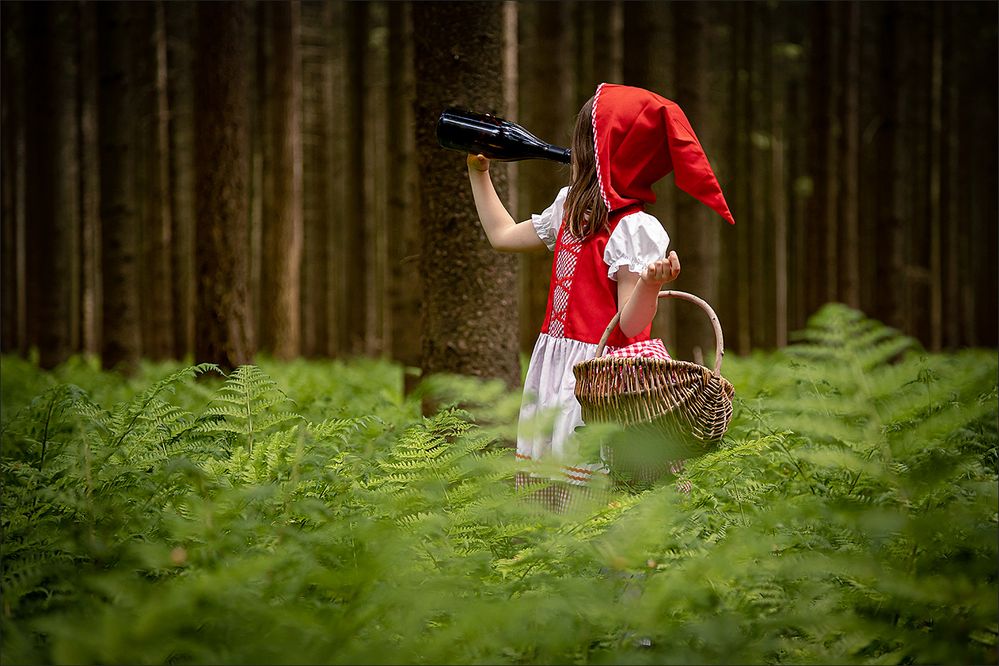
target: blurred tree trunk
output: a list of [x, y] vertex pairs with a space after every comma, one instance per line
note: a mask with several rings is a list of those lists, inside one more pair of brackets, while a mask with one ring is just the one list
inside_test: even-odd
[[343, 80], [343, 132], [344, 168], [341, 174], [343, 181], [343, 191], [337, 228], [342, 249], [341, 294], [341, 307], [337, 317], [340, 352], [348, 355], [364, 353], [368, 334], [368, 288], [371, 268], [367, 249], [370, 244], [366, 217], [372, 213], [364, 209], [365, 134], [369, 129], [364, 113], [365, 57], [368, 34], [368, 4], [358, 2], [347, 2], [344, 7], [345, 46]]
[[330, 2], [303, 2], [301, 10], [303, 103], [302, 131], [303, 181], [302, 206], [303, 228], [303, 274], [301, 299], [302, 317], [302, 353], [310, 357], [321, 356], [329, 354], [329, 315], [327, 309], [331, 267], [328, 256], [328, 229], [334, 220], [331, 175], [334, 161], [331, 156], [332, 134], [331, 130], [333, 73], [331, 48], [333, 11]]
[[100, 266], [99, 153], [97, 127], [97, 105], [98, 85], [96, 27], [96, 11], [94, 2], [82, 2], [79, 6], [79, 37], [77, 59], [79, 64], [78, 89], [79, 108], [78, 131], [80, 227], [78, 246], [80, 251], [80, 315], [79, 350], [97, 356], [100, 352]]
[[4, 353], [26, 353], [25, 244], [25, 190], [24, 84], [25, 78], [24, 5], [19, 3], [1, 3], [0, 8], [0, 29], [2, 33], [2, 60], [0, 64], [0, 130], [4, 138], [0, 145], [0, 200], [2, 204], [0, 225], [2, 232], [0, 239], [0, 325], [0, 350]]
[[[520, 7], [520, 101], [518, 117], [522, 124], [543, 139], [564, 146], [569, 146], [576, 111], [571, 62], [572, 44], [570, 4], [565, 2], [525, 3]], [[520, 347], [528, 353], [534, 348], [545, 313], [551, 272], [552, 252], [523, 254], [520, 259], [521, 275]], [[526, 161], [520, 165], [518, 174], [520, 211], [510, 211], [518, 221], [526, 219], [533, 213], [540, 213], [552, 203], [560, 188], [569, 183], [569, 169], [550, 162]]]
[[[414, 81], [412, 11], [410, 3], [389, 2], [388, 7], [389, 36], [388, 45], [388, 98], [391, 105], [387, 144], [394, 153], [389, 163], [388, 219], [393, 232], [390, 237], [391, 288], [388, 295], [392, 316], [391, 357], [408, 368], [418, 368], [421, 360], [421, 336], [420, 305], [422, 287], [419, 266], [420, 243], [419, 206], [417, 182], [414, 123]], [[414, 373], [407, 369], [407, 389], [412, 388]]]
[[[684, 111], [711, 161], [713, 141], [707, 140], [713, 136], [708, 109], [705, 63], [707, 38], [706, 8], [698, 3], [672, 5], [672, 36], [676, 51], [684, 56], [677, 59], [673, 76], [675, 100]], [[727, 225], [719, 216], [694, 198], [681, 192], [674, 200], [676, 238], [683, 270], [680, 279], [671, 288], [692, 292], [717, 307], [721, 225]], [[694, 348], [713, 349], [713, 331], [709, 319], [696, 310], [684, 307], [677, 310], [676, 338], [672, 346], [675, 357], [687, 359], [694, 358]]]
[[810, 38], [808, 112], [809, 119], [808, 150], [810, 157], [808, 168], [811, 190], [805, 222], [807, 226], [809, 241], [806, 246], [807, 285], [805, 309], [809, 316], [829, 299], [828, 278], [829, 247], [827, 231], [831, 226], [829, 205], [831, 176], [829, 171], [832, 157], [829, 152], [830, 138], [834, 121], [830, 113], [833, 88], [831, 75], [833, 55], [830, 26], [832, 6], [825, 4], [809, 5]]
[[260, 346], [280, 359], [288, 360], [300, 353], [300, 281], [302, 250], [302, 176], [300, 111], [302, 94], [300, 72], [299, 29], [300, 5], [296, 1], [260, 4], [264, 20], [257, 28], [264, 31], [270, 46], [265, 64], [263, 140], [267, 146], [264, 152], [261, 279]]
[[128, 38], [134, 28], [131, 5], [123, 3], [99, 3], [97, 7], [99, 87], [98, 125], [100, 164], [101, 271], [103, 309], [101, 354], [104, 366], [130, 372], [137, 366], [141, 352], [140, 312], [137, 284], [139, 275], [138, 236], [138, 214], [134, 198], [134, 150], [128, 120], [132, 111], [134, 83], [130, 66], [132, 56]]
[[38, 3], [25, 5], [26, 31], [26, 77], [30, 76], [31, 85], [26, 87], [26, 217], [28, 221], [26, 241], [28, 339], [39, 351], [39, 363], [44, 368], [51, 368], [66, 360], [77, 347], [79, 326], [79, 188], [76, 41], [78, 6], [68, 4]]
[[194, 280], [194, 174], [195, 168], [193, 151], [194, 129], [192, 39], [196, 26], [194, 4], [168, 2], [164, 4], [167, 57], [167, 91], [169, 103], [168, 124], [168, 158], [169, 206], [171, 213], [171, 261], [174, 357], [182, 360], [194, 350], [194, 321], [193, 314], [195, 297]]
[[248, 16], [242, 2], [213, 2], [198, 4], [195, 92], [195, 145], [196, 153], [197, 271], [196, 362], [215, 362], [227, 370], [251, 362], [254, 348], [247, 289], [248, 159], [247, 71], [246, 50]]
[[970, 93], [968, 102], [973, 114], [974, 130], [968, 152], [973, 161], [973, 176], [975, 185], [971, 193], [973, 204], [967, 219], [972, 227], [972, 271], [974, 288], [970, 295], [968, 305], [975, 318], [975, 338], [980, 344], [994, 347], [999, 336], [999, 317], [996, 312], [999, 305], [999, 264], [996, 260], [996, 249], [999, 245], [999, 202], [996, 195], [997, 174], [999, 170], [999, 127], [996, 122], [997, 84], [999, 80], [999, 59], [997, 55], [997, 6], [993, 3], [970, 3], [960, 8], [970, 13], [967, 34], [972, 36], [970, 43], [976, 45], [976, 57], [972, 58], [972, 67], [977, 73], [976, 81], [967, 87]]
[[899, 62], [898, 41], [899, 5], [888, 3], [881, 6], [880, 25], [878, 87], [880, 91], [880, 124], [875, 142], [875, 150], [878, 166], [875, 186], [878, 194], [877, 217], [877, 246], [880, 257], [876, 277], [878, 288], [878, 311], [882, 320], [889, 325], [900, 329], [904, 327], [903, 295], [901, 279], [904, 265], [903, 225], [900, 210], [900, 187], [901, 171], [896, 150], [898, 141], [900, 117]]
[[955, 43], [962, 38], [956, 31], [956, 10], [949, 4], [943, 11], [941, 30], [941, 130], [938, 137], [942, 169], [940, 183], [940, 210], [942, 230], [942, 272], [943, 290], [941, 307], [943, 346], [951, 350], [961, 345], [960, 324], [960, 224], [957, 197], [960, 165], [958, 121], [958, 108], [959, 72], [955, 55]]
[[328, 324], [330, 335], [329, 355], [336, 356], [349, 353], [348, 345], [351, 326], [350, 293], [348, 281], [348, 258], [353, 248], [347, 245], [348, 236], [353, 230], [350, 220], [353, 207], [348, 198], [348, 173], [357, 168], [348, 161], [348, 138], [355, 130], [349, 123], [348, 107], [351, 88], [347, 79], [349, 46], [348, 42], [347, 1], [336, 0], [328, 5], [331, 16], [330, 51], [330, 64], [333, 83], [330, 94], [331, 112], [328, 126], [331, 133], [329, 182], [333, 209], [327, 247], [330, 264], [330, 285], [327, 302]]
[[[462, 155], [437, 149], [433, 129], [441, 109], [458, 103], [494, 113], [504, 108], [502, 79], [503, 11], [501, 3], [449, 3], [427, 2], [413, 5], [417, 94], [416, 122], [420, 161], [421, 210], [424, 233], [421, 262], [424, 285], [424, 335], [423, 374], [450, 372], [503, 379], [510, 387], [519, 385], [516, 257], [493, 252], [478, 222]], [[503, 165], [495, 164], [491, 175], [502, 200], [507, 197], [507, 181]]]
[[747, 104], [751, 112], [751, 136], [750, 173], [754, 174], [752, 187], [753, 225], [751, 232], [750, 268], [753, 282], [750, 288], [753, 348], [772, 348], [774, 344], [776, 324], [774, 218], [772, 191], [774, 187], [772, 164], [773, 138], [772, 129], [773, 99], [771, 95], [773, 71], [774, 24], [771, 7], [762, 3], [749, 4], [753, 28], [752, 63]]
[[900, 23], [907, 36], [905, 43], [900, 45], [902, 64], [900, 84], [902, 134], [896, 147], [905, 169], [901, 182], [902, 221], [904, 226], [905, 256], [904, 271], [893, 279], [904, 289], [905, 330], [929, 345], [930, 329], [930, 275], [929, 271], [930, 235], [930, 170], [929, 165], [931, 56], [927, 48], [931, 41], [931, 5], [902, 3]]
[[[372, 2], [367, 5], [367, 39], [363, 45], [364, 74], [361, 85], [355, 89], [361, 97], [363, 108], [364, 128], [362, 140], [364, 171], [362, 181], [361, 217], [357, 222], [364, 226], [364, 246], [367, 267], [366, 291], [358, 294], [366, 303], [366, 318], [363, 351], [367, 356], [379, 356], [391, 348], [390, 303], [387, 297], [388, 271], [387, 189], [390, 185], [387, 176], [390, 155], [394, 159], [395, 146], [386, 144], [389, 119], [386, 92], [388, 74], [387, 43], [388, 21], [386, 3]], [[403, 183], [390, 183], [393, 188], [403, 188]]]
[[842, 120], [842, 131], [839, 138], [838, 161], [840, 180], [839, 248], [838, 257], [838, 299], [855, 309], [861, 307], [860, 262], [861, 248], [860, 244], [859, 195], [859, 147], [860, 129], [859, 107], [860, 9], [858, 2], [852, 0], [835, 6], [843, 26], [841, 49], [842, 67], [841, 72], [841, 94], [839, 102], [839, 115]]
[[169, 205], [167, 121], [168, 112], [165, 70], [166, 48], [161, 4], [157, 2], [137, 3], [133, 9], [137, 22], [135, 34], [140, 35], [133, 58], [136, 66], [136, 101], [132, 114], [137, 160], [136, 174], [137, 184], [136, 200], [139, 208], [142, 267], [140, 281], [143, 355], [155, 360], [172, 357], [173, 350], [171, 257], [172, 253], [170, 209]]
[[750, 251], [751, 234], [757, 221], [751, 195], [750, 145], [750, 94], [749, 85], [753, 56], [750, 5], [740, 2], [732, 7], [732, 32], [730, 96], [733, 127], [729, 152], [732, 156], [734, 173], [747, 176], [737, 178], [731, 193], [734, 209], [740, 211], [737, 224], [731, 229], [734, 233], [724, 235], [724, 253], [732, 265], [723, 296], [723, 308], [733, 316], [728, 328], [735, 332], [727, 344], [743, 355], [751, 349], [752, 332], [751, 291], [753, 287]]

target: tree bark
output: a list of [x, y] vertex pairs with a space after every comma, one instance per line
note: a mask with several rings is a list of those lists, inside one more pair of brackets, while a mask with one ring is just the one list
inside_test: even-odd
[[[499, 254], [491, 249], [478, 222], [462, 155], [437, 149], [433, 128], [441, 109], [451, 105], [473, 106], [493, 114], [504, 108], [502, 84], [502, 6], [498, 3], [449, 3], [427, 2], [413, 5], [417, 94], [417, 144], [423, 147], [420, 153], [421, 214], [424, 231], [421, 263], [424, 280], [424, 324], [423, 375], [445, 371], [503, 380], [512, 387], [519, 384], [516, 258]], [[501, 198], [507, 197], [507, 182], [502, 164], [492, 168], [493, 181]]]
[[364, 218], [371, 213], [364, 209], [364, 174], [367, 167], [365, 163], [364, 136], [369, 129], [364, 114], [364, 95], [362, 94], [366, 73], [364, 60], [368, 34], [367, 3], [347, 2], [344, 7], [345, 46], [343, 79], [345, 88], [342, 112], [343, 116], [344, 168], [341, 174], [343, 185], [338, 229], [343, 250], [341, 278], [341, 308], [338, 312], [338, 327], [341, 352], [348, 355], [363, 354], [368, 336], [368, 283], [371, 278], [367, 249], [370, 243]]
[[76, 54], [77, 6], [45, 3], [26, 4], [26, 79], [30, 75], [31, 85], [27, 86], [26, 133], [26, 216], [30, 223], [27, 229], [27, 312], [29, 341], [38, 348], [41, 368], [52, 368], [66, 360], [76, 347], [75, 333], [79, 330], [79, 200]]
[[304, 246], [302, 290], [302, 353], [310, 357], [323, 356], [329, 354], [327, 296], [331, 283], [328, 277], [331, 267], [328, 255], [328, 227], [335, 217], [330, 182], [333, 165], [330, 148], [333, 140], [331, 126], [333, 78], [331, 44], [333, 27], [331, 3], [326, 2], [303, 2], [301, 7], [303, 103], [302, 132], [303, 181], [302, 208]]
[[[575, 113], [575, 89], [565, 82], [572, 80], [571, 53], [571, 23], [570, 4], [562, 2], [526, 3], [520, 7], [520, 87], [518, 119], [534, 133], [550, 142], [565, 146], [569, 145]], [[529, 353], [534, 346], [546, 309], [552, 259], [550, 252], [524, 254], [520, 259], [521, 280], [520, 341], [521, 350]], [[559, 189], [569, 183], [568, 168], [561, 168], [550, 162], [526, 161], [519, 166], [518, 181], [520, 211], [511, 211], [517, 220], [527, 219], [529, 213], [539, 213], [552, 203]]]
[[300, 77], [299, 25], [300, 5], [295, 1], [263, 4], [265, 22], [257, 28], [266, 31], [270, 45], [269, 56], [264, 66], [266, 111], [263, 140], [270, 145], [264, 153], [263, 178], [262, 255], [261, 275], [260, 346], [279, 359], [287, 360], [299, 355], [301, 333], [300, 290], [302, 247], [302, 174], [300, 113], [302, 92]]
[[172, 234], [169, 202], [167, 121], [168, 109], [166, 95], [166, 46], [161, 2], [137, 3], [133, 10], [137, 18], [136, 34], [140, 36], [135, 54], [137, 100], [132, 115], [138, 161], [137, 169], [137, 202], [141, 219], [140, 232], [142, 251], [141, 299], [143, 355], [154, 360], [162, 360], [173, 356], [172, 297], [172, 276], [171, 272]]
[[0, 225], [2, 232], [0, 239], [0, 315], [0, 350], [4, 353], [26, 353], [25, 242], [25, 199], [24, 184], [25, 144], [24, 84], [25, 78], [24, 5], [19, 3], [1, 3], [0, 8], [0, 29], [2, 33], [2, 61], [0, 65], [0, 126], [4, 139], [0, 144], [0, 200], [2, 204]]
[[132, 111], [133, 79], [130, 69], [131, 55], [128, 38], [133, 29], [132, 7], [124, 3], [99, 3], [97, 7], [98, 21], [98, 55], [100, 98], [98, 110], [98, 126], [100, 159], [101, 275], [103, 289], [102, 334], [101, 356], [104, 366], [130, 372], [137, 366], [141, 352], [140, 312], [137, 285], [139, 275], [138, 252], [138, 215], [134, 198], [134, 150], [130, 134], [128, 119]]
[[214, 2], [198, 4], [197, 61], [195, 84], [195, 142], [196, 156], [197, 266], [198, 270], [196, 362], [216, 362], [226, 370], [251, 362], [254, 348], [247, 289], [248, 159], [248, 137], [246, 47], [248, 18], [242, 2]]
[[388, 3], [389, 40], [388, 93], [391, 109], [387, 143], [394, 150], [394, 158], [390, 161], [388, 182], [393, 184], [389, 190], [388, 209], [389, 219], [395, 231], [390, 237], [391, 288], [388, 295], [392, 316], [391, 357], [408, 368], [405, 377], [413, 377], [412, 369], [419, 368], [421, 359], [421, 332], [420, 307], [422, 280], [419, 269], [420, 240], [419, 211], [416, 164], [414, 122], [415, 82], [414, 78], [412, 9], [410, 3]]
[[[724, 224], [716, 214], [691, 196], [682, 193], [675, 196], [675, 235], [683, 270], [676, 284], [669, 287], [694, 293], [716, 307], [718, 296], [718, 266], [720, 258], [720, 225]], [[685, 112], [710, 159], [712, 142], [707, 139], [713, 136], [709, 122], [705, 64], [707, 37], [705, 7], [695, 3], [682, 5], [672, 4], [672, 35], [676, 51], [685, 55], [676, 61], [674, 99]], [[676, 338], [673, 347], [675, 357], [687, 359], [695, 358], [694, 349], [713, 349], [713, 330], [709, 321], [697, 311], [677, 308]]]
[[[361, 98], [364, 119], [362, 196], [360, 208], [364, 212], [358, 221], [364, 228], [364, 251], [366, 255], [367, 273], [364, 292], [359, 294], [366, 304], [366, 318], [363, 351], [367, 356], [379, 356], [391, 348], [390, 310], [387, 296], [388, 276], [387, 180], [386, 176], [394, 147], [386, 147], [386, 130], [388, 122], [386, 91], [387, 79], [387, 12], [384, 2], [367, 3], [367, 39], [363, 45], [364, 74], [361, 85], [356, 89]], [[392, 188], [401, 187], [402, 183], [392, 183]]]
[[194, 242], [194, 125], [192, 53], [193, 47], [192, 36], [196, 27], [195, 8], [192, 4], [168, 2], [164, 4], [167, 55], [168, 137], [168, 191], [171, 224], [171, 258], [174, 358], [183, 359], [193, 352], [194, 340], [194, 311], [195, 295], [194, 262], [195, 249]]
[[843, 125], [839, 143], [840, 206], [839, 225], [840, 230], [838, 260], [838, 296], [841, 301], [854, 308], [861, 308], [860, 266], [859, 175], [859, 100], [860, 6], [855, 0], [835, 6], [845, 30], [842, 37], [842, 56], [843, 62], [840, 106]]
[[898, 328], [904, 327], [903, 294], [901, 277], [904, 271], [903, 234], [900, 212], [899, 190], [900, 170], [896, 152], [898, 142], [900, 94], [899, 84], [898, 37], [899, 6], [889, 3], [881, 6], [878, 87], [880, 91], [880, 125], [875, 140], [875, 150], [878, 167], [875, 185], [878, 194], [877, 211], [877, 247], [881, 256], [876, 274], [877, 284], [881, 286], [877, 309], [882, 320], [889, 325]]

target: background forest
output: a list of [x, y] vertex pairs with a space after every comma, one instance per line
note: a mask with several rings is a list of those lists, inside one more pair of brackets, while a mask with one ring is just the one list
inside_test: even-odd
[[[999, 398], [997, 394], [997, 3], [835, 2], [87, 2], [2, 2], [0, 324], [0, 662], [6, 663], [969, 663], [999, 662]], [[728, 433], [653, 484], [598, 482], [564, 513], [550, 511], [513, 483], [521, 365], [543, 316], [551, 257], [501, 255], [490, 250], [476, 219], [462, 155], [437, 148], [433, 125], [443, 107], [459, 105], [517, 120], [543, 138], [565, 146], [577, 109], [603, 80], [640, 85], [679, 102], [696, 128], [738, 223], [730, 228], [664, 179], [652, 211], [664, 224], [685, 267], [676, 287], [699, 294], [718, 310], [727, 344], [724, 373], [736, 390]], [[569, 173], [553, 162], [495, 165], [492, 178], [518, 219], [546, 208]], [[654, 326], [677, 357], [691, 358], [712, 347], [710, 327], [691, 309], [665, 302]], [[590, 423], [580, 433], [581, 451], [595, 462], [602, 444], [660, 448], [672, 444], [648, 432]]]
[[[931, 351], [997, 343], [997, 23], [995, 3], [576, 2], [456, 3], [360, 2], [222, 3], [4, 2], [2, 11], [2, 350], [23, 354], [36, 347], [42, 366], [52, 367], [78, 351], [100, 355], [106, 367], [134, 367], [139, 359], [192, 358], [234, 367], [263, 351], [279, 358], [381, 355], [424, 370], [446, 369], [518, 380], [516, 354], [532, 346], [545, 306], [551, 256], [507, 257], [490, 251], [475, 219], [461, 156], [437, 148], [432, 127], [442, 107], [454, 104], [515, 119], [548, 141], [567, 145], [574, 114], [602, 80], [648, 87], [680, 103], [700, 136], [738, 222], [729, 228], [664, 179], [652, 212], [664, 223], [684, 264], [678, 288], [699, 294], [716, 308], [733, 351], [780, 348], [824, 302], [841, 301], [917, 338]], [[567, 169], [551, 163], [518, 163], [495, 168], [499, 190], [519, 220], [545, 208], [568, 178]], [[655, 326], [680, 358], [691, 358], [695, 346], [711, 348], [709, 327], [694, 313], [666, 302]]]

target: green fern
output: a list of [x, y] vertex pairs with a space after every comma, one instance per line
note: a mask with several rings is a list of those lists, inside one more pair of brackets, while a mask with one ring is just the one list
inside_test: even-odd
[[220, 442], [225, 442], [230, 446], [236, 443], [244, 444], [252, 452], [255, 440], [267, 434], [271, 429], [301, 418], [296, 412], [292, 411], [293, 403], [269, 376], [265, 375], [257, 366], [239, 366], [227, 379], [223, 387], [215, 393], [211, 404], [204, 414], [212, 419], [206, 421], [202, 427], [203, 432], [218, 436]]

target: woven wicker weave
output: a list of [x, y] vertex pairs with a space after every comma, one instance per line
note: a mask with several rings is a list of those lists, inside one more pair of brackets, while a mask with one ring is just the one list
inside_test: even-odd
[[672, 440], [685, 439], [701, 449], [722, 438], [731, 420], [734, 388], [720, 373], [724, 348], [723, 335], [717, 316], [707, 303], [694, 295], [677, 291], [661, 291], [658, 298], [679, 298], [696, 304], [710, 317], [717, 343], [714, 370], [687, 361], [640, 358], [603, 357], [606, 342], [619, 320], [620, 314], [615, 315], [607, 327], [597, 349], [595, 358], [576, 364], [573, 369], [576, 380], [575, 395], [582, 408], [582, 417], [585, 423], [613, 422], [635, 427], [653, 427], [670, 435]]

